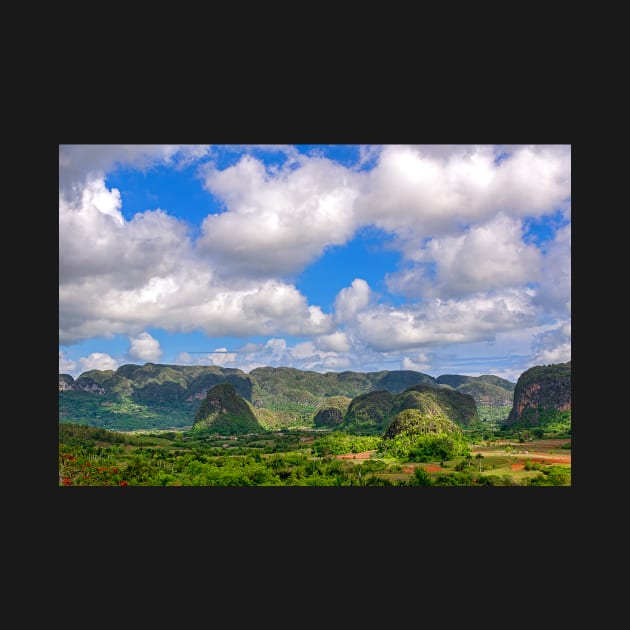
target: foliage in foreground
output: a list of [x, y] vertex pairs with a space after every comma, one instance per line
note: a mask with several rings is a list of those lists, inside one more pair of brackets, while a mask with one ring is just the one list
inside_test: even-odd
[[[91, 427], [71, 424], [59, 424], [59, 486], [433, 486], [532, 485], [570, 485], [570, 467], [537, 465], [528, 473], [530, 477], [518, 480], [508, 475], [481, 474], [470, 455], [456, 458], [438, 472], [429, 472], [419, 463], [406, 468], [403, 461], [377, 453], [382, 438], [345, 434], [340, 432], [319, 436], [314, 432], [281, 432], [276, 435], [227, 436], [196, 436], [192, 433], [167, 433], [144, 435], [128, 435]], [[371, 459], [353, 461], [337, 459], [337, 453], [377, 450]]]

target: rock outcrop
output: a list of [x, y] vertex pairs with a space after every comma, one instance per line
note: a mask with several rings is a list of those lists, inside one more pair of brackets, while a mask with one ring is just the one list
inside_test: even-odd
[[525, 426], [537, 426], [543, 421], [547, 422], [552, 421], [557, 412], [571, 411], [571, 362], [570, 362], [531, 367], [522, 374], [516, 384], [512, 408], [506, 422], [507, 425], [519, 424]]

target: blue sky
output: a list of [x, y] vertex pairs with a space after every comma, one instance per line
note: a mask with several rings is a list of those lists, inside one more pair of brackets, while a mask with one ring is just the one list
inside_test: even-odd
[[494, 374], [513, 381], [530, 366], [571, 360], [571, 149], [563, 145], [59, 145], [59, 371], [76, 377], [89, 369], [114, 369], [126, 363], [198, 364], [240, 368], [247, 372], [258, 366], [289, 366], [322, 372], [410, 369], [430, 374]]

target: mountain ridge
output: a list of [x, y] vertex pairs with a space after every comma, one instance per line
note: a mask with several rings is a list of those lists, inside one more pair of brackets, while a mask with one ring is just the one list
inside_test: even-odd
[[[407, 370], [386, 370], [371, 372], [344, 371], [323, 373], [287, 367], [258, 367], [247, 373], [241, 369], [216, 366], [182, 366], [149, 362], [143, 365], [125, 364], [114, 370], [88, 370], [75, 379], [69, 374], [59, 373], [59, 419], [63, 422], [82, 421], [107, 428], [130, 430], [134, 428], [173, 428], [190, 426], [199, 407], [209, 391], [216, 385], [227, 382], [233, 385], [238, 395], [251, 404], [259, 422], [265, 429], [310, 425], [314, 417], [330, 399], [341, 397], [350, 399], [375, 391], [387, 391], [396, 394], [416, 385], [447, 389], [470, 395], [479, 403], [505, 407], [507, 416], [509, 406], [505, 397], [512, 398], [507, 390], [516, 386], [509, 381], [492, 376], [478, 377], [456, 377], [452, 385], [422, 372]], [[329, 408], [328, 415], [334, 415], [339, 423], [341, 413]], [[318, 424], [325, 419], [320, 414]], [[496, 378], [501, 386], [494, 385]]]

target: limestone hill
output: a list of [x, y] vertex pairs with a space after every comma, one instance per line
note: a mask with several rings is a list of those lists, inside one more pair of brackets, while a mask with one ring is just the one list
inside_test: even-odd
[[408, 409], [418, 410], [423, 417], [445, 419], [460, 427], [468, 425], [478, 420], [475, 400], [469, 395], [447, 388], [438, 388], [420, 384], [409, 388], [399, 394], [383, 391], [372, 392], [353, 399], [339, 429], [355, 433], [369, 433], [374, 434], [383, 433], [397, 414]]
[[571, 414], [571, 362], [563, 363], [535, 366], [522, 373], [516, 384], [512, 409], [506, 421], [506, 426], [537, 427], [548, 426], [552, 424], [570, 424]]
[[233, 385], [229, 383], [222, 383], [215, 386], [208, 391], [195, 416], [192, 430], [227, 435], [264, 432], [263, 428], [258, 422], [249, 404], [241, 397], [237, 393]]

